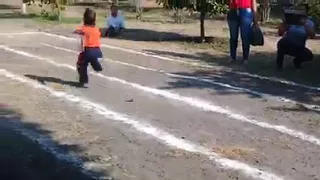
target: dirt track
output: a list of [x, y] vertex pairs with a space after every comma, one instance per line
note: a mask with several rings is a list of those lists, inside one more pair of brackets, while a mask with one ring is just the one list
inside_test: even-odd
[[[319, 91], [259, 79], [223, 71], [211, 71], [209, 79], [215, 82], [214, 84], [203, 81], [209, 76], [200, 73], [199, 69], [178, 63], [140, 54], [118, 50], [105, 46], [102, 51], [108, 60], [103, 62], [105, 69], [101, 74], [91, 74], [89, 89], [75, 88], [76, 73], [73, 69], [77, 55], [77, 43], [73, 40], [41, 33], [25, 34], [18, 33], [36, 30], [14, 27], [16, 34], [1, 34], [0, 45], [0, 79], [1, 83], [0, 100], [20, 111], [24, 118], [20, 119], [22, 124], [32, 123], [51, 133], [45, 135], [66, 146], [63, 152], [69, 151], [80, 157], [82, 165], [91, 171], [103, 171], [105, 177], [111, 176], [117, 179], [148, 180], [172, 179], [176, 180], [213, 179], [225, 180], [234, 179], [279, 179], [314, 180], [320, 177], [318, 168], [320, 164], [319, 147], [320, 128], [319, 124], [320, 114], [316, 109], [309, 110], [274, 97], [279, 96], [307, 104], [320, 105]], [[268, 94], [268, 96], [260, 96], [216, 84], [226, 84]], [[62, 35], [71, 36], [68, 31], [58, 31]], [[8, 26], [2, 33], [11, 33]], [[185, 75], [199, 79], [187, 79]], [[314, 137], [302, 136], [301, 132]], [[26, 125], [26, 129], [36, 130]], [[213, 154], [208, 157], [207, 151]], [[244, 163], [238, 166], [237, 161]]]

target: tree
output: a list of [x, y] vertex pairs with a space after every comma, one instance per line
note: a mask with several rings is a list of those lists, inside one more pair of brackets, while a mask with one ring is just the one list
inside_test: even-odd
[[205, 31], [204, 24], [205, 18], [207, 14], [212, 15], [223, 14], [227, 13], [228, 9], [227, 5], [226, 4], [226, 0], [157, 0], [158, 3], [163, 5], [166, 8], [180, 10], [184, 8], [190, 9], [194, 9], [196, 11], [200, 12], [200, 35], [202, 42], [205, 40]]
[[268, 22], [270, 19], [271, 5], [270, 0], [263, 0], [263, 1], [259, 7], [259, 8], [261, 12], [261, 22]]
[[141, 0], [134, 0], [134, 2], [136, 13], [136, 18], [137, 20], [141, 20], [142, 18], [142, 13], [143, 11], [142, 4]]
[[[54, 16], [58, 18], [59, 22], [60, 20], [61, 22], [62, 16], [61, 10], [62, 12], [65, 8], [65, 5], [68, 5], [70, 2], [70, 0], [40, 0], [40, 2], [39, 6], [42, 7], [44, 6], [42, 5], [47, 5], [51, 7], [51, 12], [49, 13], [43, 9], [42, 12], [48, 16], [50, 16], [50, 13], [54, 13]], [[35, 0], [23, 0], [23, 3], [25, 3], [29, 5], [36, 3]]]

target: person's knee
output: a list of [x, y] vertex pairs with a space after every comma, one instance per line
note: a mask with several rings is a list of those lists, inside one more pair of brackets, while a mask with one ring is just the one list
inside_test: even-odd
[[98, 58], [96, 59], [95, 60], [91, 62], [92, 68], [95, 70], [93, 71], [99, 72], [103, 70], [101, 63], [100, 63]]

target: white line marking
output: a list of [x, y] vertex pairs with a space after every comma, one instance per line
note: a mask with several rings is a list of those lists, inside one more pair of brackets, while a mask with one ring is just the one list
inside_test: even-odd
[[[197, 67], [207, 68], [212, 69], [216, 69], [216, 67], [211, 65], [199, 64], [200, 63], [199, 59], [197, 62], [199, 63], [194, 62], [181, 60], [152, 54], [148, 53], [141, 52], [134, 50], [131, 49], [118, 47], [104, 44], [102, 44], [102, 47], [119, 50], [122, 51], [145, 56], [152, 57], [164, 60], [169, 61], [187, 64]], [[264, 80], [280, 83], [293, 86], [300, 87], [312, 90], [320, 91], [320, 87], [312, 86], [301, 84], [291, 81], [285, 80], [275, 77], [268, 77], [250, 73], [237, 71], [232, 70], [228, 68], [227, 67], [224, 71], [241, 75], [243, 75]], [[39, 32], [39, 34], [43, 34], [48, 36], [61, 38], [62, 39], [74, 41], [76, 40], [76, 38], [59, 35], [43, 32]]]
[[38, 34], [42, 32], [14, 32], [12, 33], [0, 33], [1, 36], [7, 36], [22, 35], [27, 35]]
[[[193, 80], [210, 84], [227, 88], [239, 91], [245, 92], [250, 94], [259, 96], [265, 99], [272, 99], [283, 102], [290, 103], [303, 106], [305, 108], [310, 110], [319, 111], [320, 113], [320, 106], [317, 105], [304, 103], [300, 102], [287, 98], [270, 94], [256, 91], [244, 88], [233, 86], [232, 85], [218, 82], [212, 80], [207, 78], [200, 78], [192, 76], [181, 75], [170, 73], [164, 72], [164, 71], [146, 67], [133, 64], [127, 63], [121, 61], [117, 61], [105, 58], [107, 59], [103, 59], [110, 62], [132, 67], [133, 67], [144, 70], [160, 73], [164, 74], [170, 77], [175, 77], [185, 79]], [[78, 52], [74, 50], [69, 49], [56, 46], [45, 43], [41, 43], [42, 45], [56, 49], [72, 53], [78, 54]]]
[[[197, 98], [183, 96], [178, 94], [163, 90], [156, 89], [149, 87], [140, 85], [140, 84], [128, 82], [122, 79], [116, 77], [112, 77], [90, 71], [89, 73], [96, 76], [103, 78], [112, 82], [116, 82], [125, 85], [130, 86], [133, 88], [152, 94], [164, 97], [165, 98], [182, 102], [191, 106], [191, 107], [198, 108], [204, 111], [208, 111], [226, 115], [228, 117], [240, 121], [245, 122], [256, 125], [263, 128], [275, 130], [284, 134], [301, 139], [301, 140], [309, 142], [314, 144], [320, 146], [320, 139], [312, 135], [307, 134], [303, 132], [287, 128], [286, 126], [280, 125], [273, 125], [265, 122], [261, 122], [255, 119], [246, 117], [240, 114], [235, 113], [231, 111], [220, 106], [215, 105], [210, 102], [205, 101]], [[6, 46], [0, 45], [0, 48], [10, 52], [28, 57], [47, 62], [57, 67], [63, 67], [68, 68], [74, 71], [76, 71], [75, 67], [68, 64], [61, 64], [49, 59], [28, 53], [26, 52], [13, 49]]]
[[[145, 67], [133, 64], [127, 63], [120, 61], [118, 61], [112, 60], [108, 58], [104, 58], [104, 60], [110, 62], [120, 64], [122, 65], [134, 67], [139, 69], [151, 71], [161, 73], [165, 73], [165, 72], [161, 70], [157, 70], [152, 68]], [[50, 44], [44, 43], [39, 43], [45, 46], [50, 47], [55, 49], [64, 51], [76, 54], [79, 54], [79, 52], [74, 50], [61, 47], [55, 46]]]
[[[70, 163], [74, 166], [80, 168], [82, 173], [91, 177], [95, 178], [94, 172], [91, 172], [92, 167], [91, 169], [88, 165], [94, 164], [94, 166], [101, 166], [101, 165], [95, 162], [84, 162], [77, 156], [75, 154], [62, 152], [59, 149], [50, 138], [41, 135], [32, 131], [22, 128], [16, 128], [17, 131], [31, 140], [36, 142], [40, 145], [42, 149], [49, 153], [53, 155], [59, 160], [61, 160]], [[0, 69], [0, 73], [3, 75], [2, 69]], [[100, 178], [102, 177], [98, 177], [96, 178]]]
[[46, 90], [48, 92], [53, 96], [60, 98], [75, 104], [87, 110], [94, 111], [98, 114], [104, 116], [106, 119], [123, 123], [131, 126], [138, 131], [151, 136], [166, 145], [186, 151], [194, 153], [198, 153], [206, 156], [220, 165], [226, 169], [236, 170], [241, 172], [248, 176], [256, 179], [267, 180], [282, 180], [284, 179], [276, 175], [268, 172], [262, 171], [258, 169], [241, 162], [220, 157], [219, 155], [202, 146], [198, 146], [186, 140], [182, 140], [182, 139], [168, 133], [149, 124], [140, 122], [139, 120], [135, 120], [127, 115], [115, 112], [108, 109], [102, 105], [92, 102], [84, 98], [80, 97], [60, 91], [56, 91], [48, 87], [31, 80], [22, 77], [18, 75], [12, 73], [4, 69], [0, 69], [0, 74], [7, 77], [11, 79], [28, 85], [34, 88]]

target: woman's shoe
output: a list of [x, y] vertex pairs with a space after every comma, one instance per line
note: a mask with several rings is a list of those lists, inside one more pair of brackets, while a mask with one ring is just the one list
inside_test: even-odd
[[241, 60], [240, 64], [248, 65], [246, 64], [248, 64], [248, 60], [246, 59], [242, 59], [244, 60]]

